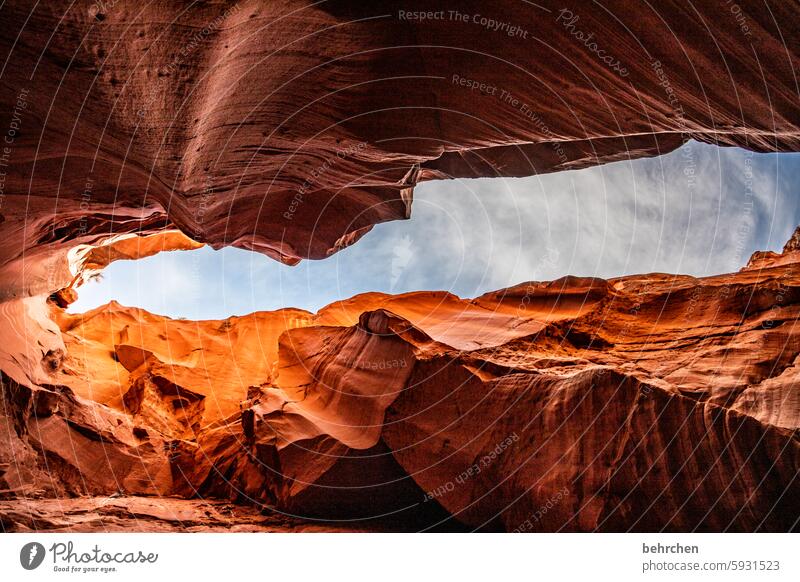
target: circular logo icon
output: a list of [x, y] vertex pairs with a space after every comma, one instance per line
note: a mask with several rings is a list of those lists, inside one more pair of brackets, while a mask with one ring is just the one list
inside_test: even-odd
[[20, 552], [20, 562], [23, 568], [27, 570], [33, 570], [40, 566], [45, 557], [45, 549], [43, 545], [37, 542], [30, 542], [23, 546]]

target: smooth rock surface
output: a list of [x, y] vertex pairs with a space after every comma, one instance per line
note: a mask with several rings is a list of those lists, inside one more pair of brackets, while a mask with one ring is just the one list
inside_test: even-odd
[[83, 315], [69, 315], [52, 300], [40, 307], [59, 325], [65, 351], [38, 372], [50, 382], [30, 389], [4, 376], [5, 416], [9, 429], [2, 477], [8, 495], [138, 494], [217, 498], [278, 508], [300, 519], [349, 520], [355, 525], [391, 515], [401, 529], [456, 529], [461, 527], [511, 531], [785, 531], [797, 528], [800, 412], [800, 255], [792, 242], [765, 265], [758, 257], [738, 273], [701, 278], [661, 274], [635, 275], [609, 280], [572, 277], [520, 285], [469, 300], [446, 293], [368, 294], [333, 304], [314, 314], [290, 309], [222, 320], [194, 322], [171, 319], [113, 303]]
[[[196, 516], [200, 497], [278, 509], [301, 519], [345, 520], [344, 530], [387, 519], [393, 529], [471, 529], [537, 531], [784, 531], [798, 528], [800, 396], [798, 392], [800, 233], [779, 253], [756, 253], [739, 273], [702, 278], [662, 274], [633, 275], [608, 281], [567, 276], [555, 281], [525, 283], [471, 300], [436, 291], [391, 296], [374, 292], [337, 302], [314, 314], [294, 309], [200, 322], [174, 320], [112, 303], [81, 315], [65, 313], [79, 285], [111, 262], [205, 245], [249, 248], [286, 263], [323, 258], [355, 242], [377, 223], [410, 217], [416, 183], [458, 177], [525, 176], [667, 153], [689, 139], [765, 152], [800, 150], [797, 79], [800, 11], [796, 2], [739, 1], [748, 30], [717, 1], [632, 6], [625, 0], [591, 3], [460, 2], [458, 12], [422, 22], [408, 13], [442, 8], [428, 2], [217, 2], [192, 5], [166, 0], [143, 3], [9, 2], [0, 6], [0, 97], [3, 181], [0, 196], [0, 497], [3, 528], [81, 531], [130, 526], [129, 515], [150, 515], [136, 528], [161, 531], [181, 527], [163, 511], [187, 511], [190, 527], [273, 527], [255, 522], [251, 510], [230, 519]], [[75, 506], [73, 517], [53, 514], [61, 501]], [[96, 497], [121, 495], [103, 511]]]
[[[172, 226], [198, 242], [252, 249], [291, 264], [303, 258], [323, 258], [356, 241], [376, 223], [410, 217], [414, 185], [424, 180], [460, 177], [525, 176], [666, 153], [690, 139], [760, 151], [798, 151], [800, 144], [797, 80], [799, 35], [797, 3], [779, 1], [766, 10], [759, 0], [737, 2], [747, 19], [748, 31], [717, 1], [693, 2], [691, 10], [678, 0], [632, 7], [628, 1], [576, 2], [570, 10], [555, 2], [460, 2], [455, 9], [428, 2], [214, 2], [186, 6], [174, 0], [159, 0], [142, 5], [56, 1], [45, 4], [24, 1], [4, 4], [0, 11], [6, 32], [1, 40], [0, 108], [16, 130], [9, 151], [0, 224], [0, 267], [3, 297], [17, 298], [65, 287], [69, 279], [59, 255], [80, 244], [97, 244], [112, 234], [151, 234]], [[441, 10], [441, 18], [419, 21], [410, 12]]]

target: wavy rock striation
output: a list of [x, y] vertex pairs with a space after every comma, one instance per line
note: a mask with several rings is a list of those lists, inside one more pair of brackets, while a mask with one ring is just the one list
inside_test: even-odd
[[[173, 0], [160, 0], [141, 5], [59, 1], [46, 3], [16, 2], [2, 7], [0, 102], [11, 141], [4, 157], [0, 258], [4, 297], [18, 298], [67, 286], [55, 258], [78, 244], [97, 244], [110, 233], [153, 233], [168, 225], [215, 247], [234, 245], [262, 252], [290, 264], [302, 258], [323, 258], [358, 239], [376, 223], [409, 217], [414, 185], [425, 180], [459, 177], [532, 175], [669, 152], [689, 139], [759, 151], [797, 151], [800, 147], [798, 123], [798, 6], [791, 2], [739, 1], [745, 24], [717, 2], [695, 2], [690, 11], [679, 0], [635, 7], [625, 0], [609, 0], [602, 9], [583, 1], [568, 9], [555, 2], [461, 2], [455, 11], [427, 2], [217, 2], [186, 6]], [[429, 10], [436, 17], [421, 19], [416, 14]]]
[[364, 524], [391, 517], [383, 526], [399, 529], [475, 528], [510, 531], [784, 531], [797, 529], [800, 458], [800, 327], [800, 252], [791, 240], [781, 255], [756, 253], [747, 267], [734, 274], [700, 278], [661, 274], [637, 275], [609, 280], [569, 277], [550, 282], [531, 282], [466, 300], [444, 292], [360, 295], [313, 313], [290, 309], [202, 322], [175, 320], [112, 303], [82, 315], [69, 315], [52, 299], [40, 306], [60, 328], [64, 351], [43, 361], [38, 387], [28, 388], [4, 374], [4, 492], [19, 497], [111, 493], [220, 498], [267, 508], [301, 518]]
[[[92, 529], [117, 510], [76, 501], [74, 518], [50, 519], [48, 498], [121, 494], [145, 530], [174, 528], [163, 507], [139, 497], [222, 498], [312, 519], [347, 520], [341, 527], [391, 529], [784, 531], [798, 528], [798, 234], [781, 253], [757, 253], [740, 273], [700, 279], [659, 273], [606, 280], [571, 277], [519, 285], [468, 301], [443, 292], [361, 295], [312, 313], [291, 309], [204, 322], [176, 321], [113, 303], [77, 317], [64, 312], [79, 285], [113, 260], [139, 258], [164, 250], [233, 245], [254, 250], [288, 263], [325, 257], [356, 241], [376, 223], [410, 217], [414, 186], [421, 181], [456, 177], [526, 176], [669, 152], [690, 139], [759, 151], [798, 151], [798, 4], [741, 1], [742, 21], [717, 2], [664, 2], [634, 7], [622, 0], [594, 3], [460, 2], [457, 12], [424, 2], [219, 2], [194, 5], [161, 0], [144, 4], [57, 1], [2, 5], [0, 199], [0, 498], [2, 528]], [[196, 501], [187, 501], [186, 514], [196, 528]]]

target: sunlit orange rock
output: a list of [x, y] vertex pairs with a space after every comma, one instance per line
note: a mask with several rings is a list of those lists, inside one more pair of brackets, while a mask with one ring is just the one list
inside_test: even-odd
[[[4, 55], [0, 109], [17, 129], [4, 171], [0, 253], [1, 297], [21, 297], [66, 286], [53, 257], [80, 244], [96, 245], [107, 236], [178, 228], [193, 240], [219, 247], [233, 245], [262, 252], [290, 264], [302, 258], [322, 258], [356, 241], [376, 223], [410, 217], [414, 186], [421, 181], [459, 177], [526, 176], [666, 153], [690, 139], [760, 151], [798, 151], [800, 143], [796, 74], [799, 67], [798, 4], [779, 1], [767, 11], [759, 0], [737, 2], [747, 21], [747, 31], [727, 7], [711, 0], [694, 3], [690, 11], [679, 1], [632, 7], [627, 0], [608, 1], [601, 10], [592, 2], [576, 2], [568, 9], [558, 2], [462, 1], [456, 9], [429, 2], [215, 2], [186, 6], [175, 0], [160, 0], [140, 6], [59, 0], [42, 5], [24, 1], [3, 5], [0, 54]], [[598, 49], [615, 58], [610, 66], [580, 38], [590, 34]], [[441, 18], [420, 21], [410, 14], [422, 10], [441, 11]]]
[[567, 277], [551, 282], [531, 282], [469, 300], [446, 293], [368, 294], [332, 304], [315, 314], [294, 310], [256, 313], [223, 321], [176, 321], [113, 303], [83, 315], [68, 315], [53, 301], [41, 305], [43, 321], [59, 321], [63, 351], [45, 355], [31, 389], [4, 375], [5, 414], [17, 434], [3, 446], [5, 456], [16, 450], [24, 464], [3, 469], [8, 490], [60, 494], [114, 492], [220, 498], [269, 507], [298, 516], [369, 523], [379, 516], [394, 515], [396, 528], [473, 528], [526, 531], [785, 530], [796, 527], [800, 441], [800, 367], [800, 256], [791, 240], [782, 255], [771, 254], [767, 265], [757, 259], [737, 273], [701, 278], [662, 274], [635, 275], [609, 280]]
[[[717, 1], [633, 6], [625, 0], [574, 3], [459, 2], [461, 18], [414, 19], [406, 2], [217, 2], [186, 6], [170, 0], [138, 4], [58, 1], [4, 3], [0, 102], [5, 134], [0, 213], [0, 427], [0, 496], [30, 505], [28, 513], [0, 507], [2, 528], [72, 528], [71, 519], [51, 519], [52, 499], [91, 495], [138, 496], [125, 505], [161, 530], [168, 512], [184, 513], [198, 527], [195, 504], [180, 510], [177, 498], [223, 498], [301, 517], [345, 520], [343, 528], [411, 529], [784, 531], [798, 524], [798, 236], [780, 253], [757, 253], [739, 273], [703, 278], [662, 274], [635, 275], [608, 281], [573, 277], [521, 284], [471, 300], [436, 291], [393, 296], [371, 293], [335, 303], [314, 314], [293, 309], [201, 322], [175, 320], [112, 303], [78, 316], [64, 312], [78, 286], [112, 261], [207, 245], [249, 248], [287, 263], [326, 257], [355, 242], [377, 223], [410, 217], [415, 184], [432, 179], [531, 175], [667, 153], [690, 139], [758, 151], [800, 151], [796, 71], [800, 68], [797, 3], [740, 0], [748, 30]], [[611, 67], [575, 35], [588, 32], [619, 61]], [[81, 501], [73, 505], [93, 529], [102, 510]], [[508, 24], [503, 30], [489, 30], [480, 17]], [[137, 498], [177, 496], [169, 503]], [[424, 1], [412, 10], [441, 9]]]

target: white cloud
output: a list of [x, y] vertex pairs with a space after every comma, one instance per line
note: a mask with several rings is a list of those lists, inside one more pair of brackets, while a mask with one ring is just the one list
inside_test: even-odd
[[81, 288], [79, 302], [70, 310], [82, 311], [115, 298], [123, 304], [140, 306], [158, 313], [195, 318], [218, 318], [260, 310], [292, 306], [315, 310], [332, 301], [367, 291], [403, 292], [408, 290], [445, 289], [466, 297], [529, 280], [550, 280], [567, 274], [607, 277], [654, 271], [703, 275], [738, 270], [755, 250], [780, 248], [800, 220], [800, 199], [797, 192], [800, 163], [799, 154], [754, 154], [743, 150], [692, 143], [666, 156], [521, 179], [484, 179], [426, 183], [416, 188], [412, 220], [378, 225], [357, 244], [324, 261], [306, 261], [295, 267], [286, 267], [257, 254], [235, 249], [164, 253], [141, 261], [113, 263], [106, 271], [104, 281]]

